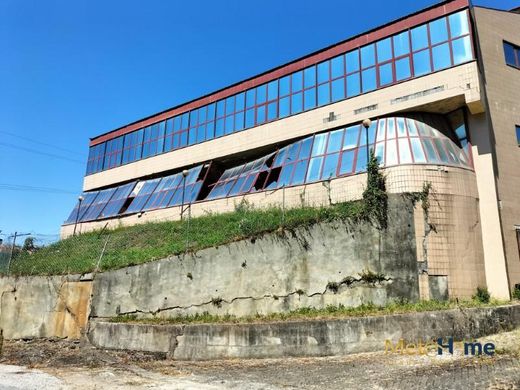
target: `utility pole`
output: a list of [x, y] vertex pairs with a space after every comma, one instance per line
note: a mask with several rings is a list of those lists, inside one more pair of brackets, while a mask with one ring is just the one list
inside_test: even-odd
[[10, 266], [12, 259], [14, 251], [16, 241], [17, 237], [28, 236], [31, 234], [29, 233], [21, 233], [15, 232], [13, 236], [7, 237], [9, 238], [13, 238], [10, 255], [8, 263], [7, 271], [9, 275]]

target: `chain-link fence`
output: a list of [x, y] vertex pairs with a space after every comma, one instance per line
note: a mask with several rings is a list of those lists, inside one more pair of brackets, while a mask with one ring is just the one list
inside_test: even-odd
[[155, 221], [154, 223], [141, 224], [120, 228], [81, 233], [61, 240], [58, 235], [48, 236], [33, 234], [15, 237], [11, 236], [0, 248], [0, 273], [6, 275], [49, 275], [80, 274], [124, 267], [177, 255], [181, 255], [204, 248], [215, 247], [241, 239], [256, 237], [266, 232], [275, 231], [281, 228], [292, 228], [317, 222], [356, 214], [357, 210], [344, 207], [340, 204], [325, 208], [306, 206], [303, 201], [299, 207], [286, 208], [284, 195], [285, 189], [280, 189], [282, 203], [266, 208], [258, 208], [246, 201], [236, 202], [233, 213], [209, 213], [193, 217], [191, 207], [187, 205], [182, 220]]

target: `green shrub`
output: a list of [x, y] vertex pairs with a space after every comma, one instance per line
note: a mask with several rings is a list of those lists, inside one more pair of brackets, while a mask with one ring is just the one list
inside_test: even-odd
[[512, 298], [520, 300], [520, 284], [516, 284], [512, 294]]
[[477, 287], [477, 291], [475, 295], [474, 294], [473, 299], [481, 303], [489, 303], [490, 299], [490, 295], [487, 288], [485, 287]]

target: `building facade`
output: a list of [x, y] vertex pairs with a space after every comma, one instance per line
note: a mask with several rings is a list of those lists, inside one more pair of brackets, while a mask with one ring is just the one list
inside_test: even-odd
[[[423, 284], [433, 277], [446, 282], [451, 296], [470, 297], [478, 286], [486, 286], [495, 297], [507, 298], [520, 279], [520, 171], [520, 29], [520, 13], [469, 6], [468, 0], [451, 0], [426, 9], [195, 100], [92, 138], [82, 197], [62, 227], [62, 238], [77, 232], [155, 221], [179, 219], [186, 206], [192, 216], [232, 210], [243, 198], [258, 207], [284, 203], [287, 207], [327, 204], [361, 198], [366, 179], [367, 154], [372, 148], [387, 176], [388, 192], [399, 193], [421, 191], [425, 183], [433, 184], [432, 206], [427, 216], [417, 207], [415, 224], [418, 259], [424, 269]], [[421, 297], [428, 298], [428, 288], [421, 288]], [[361, 122], [371, 118], [371, 125], [365, 129]]]

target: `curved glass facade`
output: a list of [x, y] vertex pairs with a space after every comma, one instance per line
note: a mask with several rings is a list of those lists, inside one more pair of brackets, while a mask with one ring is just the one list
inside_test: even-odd
[[86, 175], [91, 174], [149, 157], [213, 139], [332, 103], [346, 99], [400, 82], [464, 63], [474, 59], [467, 9], [404, 31], [272, 81], [218, 101], [90, 147]]
[[409, 117], [389, 117], [375, 120], [367, 130], [360, 124], [314, 134], [252, 161], [221, 171], [211, 163], [197, 166], [189, 170], [185, 180], [180, 172], [173, 175], [128, 183], [114, 188], [84, 193], [81, 207], [76, 206], [65, 223], [70, 224], [77, 221], [85, 222], [208, 200], [218, 199], [290, 186], [295, 186], [349, 176], [365, 171], [369, 151], [374, 150], [382, 168], [410, 164], [432, 164], [472, 169], [471, 153], [462, 114], [459, 110], [448, 117], [426, 114], [416, 114]]

